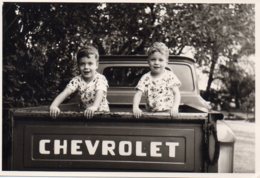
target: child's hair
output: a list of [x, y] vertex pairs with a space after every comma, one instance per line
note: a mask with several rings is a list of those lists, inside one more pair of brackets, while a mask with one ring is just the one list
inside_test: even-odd
[[97, 58], [97, 63], [99, 59], [99, 55], [98, 51], [94, 46], [88, 45], [89, 46], [85, 46], [78, 51], [77, 54], [77, 63], [79, 63], [79, 60], [84, 57], [90, 57], [90, 55], [95, 55], [96, 60]]
[[164, 55], [168, 58], [169, 56], [169, 49], [164, 43], [160, 42], [154, 42], [150, 48], [148, 50], [148, 56], [152, 55], [153, 53], [158, 52]]

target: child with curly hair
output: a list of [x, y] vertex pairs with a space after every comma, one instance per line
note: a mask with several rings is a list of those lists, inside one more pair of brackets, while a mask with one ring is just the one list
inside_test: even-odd
[[148, 50], [148, 62], [150, 69], [150, 71], [142, 76], [138, 83], [136, 87], [137, 91], [134, 97], [133, 102], [133, 113], [136, 118], [140, 118], [142, 114], [142, 110], [139, 107], [142, 95], [144, 94], [146, 101], [146, 108], [148, 112], [169, 112], [171, 117], [175, 117], [178, 112], [179, 107], [180, 103], [180, 97], [181, 99], [179, 88], [181, 83], [174, 73], [172, 71], [166, 70], [166, 66], [168, 65], [169, 51], [168, 47], [163, 43], [159, 42], [155, 42]]

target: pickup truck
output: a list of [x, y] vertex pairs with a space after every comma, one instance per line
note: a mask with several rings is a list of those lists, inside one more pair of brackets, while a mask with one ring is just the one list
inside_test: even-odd
[[[98, 71], [106, 76], [109, 84], [108, 97], [111, 112], [96, 112], [92, 119], [86, 119], [76, 99], [72, 102], [61, 105], [61, 113], [55, 120], [49, 116], [49, 106], [43, 106], [27, 108], [21, 108], [10, 111], [10, 116], [12, 120], [12, 151], [11, 170], [42, 171], [144, 171], [154, 172], [158, 171], [177, 172], [232, 172], [235, 136], [231, 130], [223, 121], [223, 114], [211, 110], [208, 103], [200, 95], [199, 91], [194, 59], [180, 56], [170, 56], [167, 70], [173, 71], [182, 83], [180, 88], [181, 94], [181, 103], [178, 114], [175, 118], [171, 118], [169, 113], [159, 112], [155, 113], [143, 112], [142, 118], [136, 119], [132, 114], [132, 103], [135, 87], [141, 76], [148, 71], [147, 56], [101, 56]], [[145, 103], [143, 99], [140, 106], [144, 108]]]

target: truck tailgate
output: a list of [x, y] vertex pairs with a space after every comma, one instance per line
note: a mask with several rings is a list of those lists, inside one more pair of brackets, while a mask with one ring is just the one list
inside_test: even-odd
[[168, 113], [144, 113], [142, 119], [134, 119], [132, 113], [126, 112], [97, 113], [93, 119], [85, 119], [82, 112], [72, 111], [62, 112], [60, 116], [56, 119], [49, 118], [49, 111], [44, 109], [34, 110], [28, 110], [18, 109], [13, 112], [13, 148], [12, 170], [51, 170], [55, 171], [60, 170], [94, 171], [99, 170], [120, 171], [124, 170], [139, 171], [147, 171], [204, 172], [203, 148], [204, 140], [203, 125], [207, 117], [207, 113], [179, 113], [178, 118], [171, 119]]

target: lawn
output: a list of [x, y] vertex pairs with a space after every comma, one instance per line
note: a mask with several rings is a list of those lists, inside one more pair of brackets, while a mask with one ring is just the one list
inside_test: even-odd
[[231, 128], [235, 134], [236, 138], [235, 146], [234, 163], [234, 172], [237, 173], [254, 173], [255, 171], [255, 123], [253, 122], [243, 121], [239, 120], [235, 120], [229, 121], [231, 120], [226, 120], [226, 122]]

